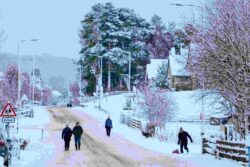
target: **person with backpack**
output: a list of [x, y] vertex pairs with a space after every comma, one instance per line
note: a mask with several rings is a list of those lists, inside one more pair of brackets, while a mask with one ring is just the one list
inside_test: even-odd
[[71, 127], [70, 129], [68, 124], [65, 125], [67, 126], [63, 129], [62, 134], [62, 139], [64, 140], [65, 144], [65, 151], [68, 151], [70, 146], [70, 142], [72, 134], [72, 132]]
[[183, 152], [183, 146], [184, 148], [188, 153], [189, 151], [189, 150], [187, 146], [188, 144], [188, 139], [186, 138], [189, 138], [192, 144], [193, 142], [193, 141], [190, 135], [185, 131], [184, 131], [182, 127], [181, 126], [178, 136], [178, 146], [180, 143], [180, 150], [182, 154]]
[[73, 132], [75, 140], [75, 148], [76, 150], [80, 150], [81, 142], [81, 137], [83, 133], [83, 130], [79, 123], [80, 122], [76, 122], [76, 126], [73, 128]]
[[110, 137], [111, 129], [113, 128], [112, 123], [112, 119], [111, 121], [110, 116], [108, 116], [105, 122], [106, 133], [108, 137], [109, 135]]

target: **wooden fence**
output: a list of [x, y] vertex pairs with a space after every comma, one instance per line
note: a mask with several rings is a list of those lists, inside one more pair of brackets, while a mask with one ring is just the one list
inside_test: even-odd
[[133, 116], [128, 116], [124, 114], [121, 114], [120, 117], [120, 122], [129, 126], [135, 128], [141, 129], [141, 121], [136, 119], [137, 118], [131, 117]]
[[243, 163], [243, 165], [247, 165], [245, 164], [249, 162], [248, 157], [246, 146], [243, 142], [239, 141], [229, 141], [221, 140], [209, 139], [203, 138], [202, 145], [202, 153], [207, 153], [215, 156], [218, 158], [225, 158], [238, 161]]

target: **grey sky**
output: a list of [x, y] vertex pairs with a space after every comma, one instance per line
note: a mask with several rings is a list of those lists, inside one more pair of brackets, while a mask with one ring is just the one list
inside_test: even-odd
[[[36, 42], [28, 42], [20, 44], [20, 54], [41, 54], [46, 53], [50, 55], [55, 56], [74, 58], [78, 58], [80, 49], [78, 33], [80, 26], [80, 22], [88, 11], [90, 11], [92, 5], [99, 2], [107, 2], [107, 0], [28, 0], [0, 0], [1, 13], [0, 24], [0, 28], [3, 29], [8, 37], [0, 49], [0, 52], [17, 53], [17, 41], [23, 39], [40, 38], [43, 40]], [[188, 18], [192, 18], [192, 7], [178, 7], [169, 5], [170, 3], [199, 4], [199, 1], [195, 0], [109, 0], [117, 7], [127, 7], [133, 9], [138, 14], [149, 21], [152, 15], [155, 14], [161, 16], [166, 24], [171, 21], [174, 21], [180, 23], [184, 21], [183, 16], [191, 16]]]

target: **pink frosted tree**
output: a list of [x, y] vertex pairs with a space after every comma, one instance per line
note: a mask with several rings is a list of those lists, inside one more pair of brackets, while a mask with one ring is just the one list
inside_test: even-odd
[[79, 105], [80, 101], [79, 103], [78, 97], [81, 95], [79, 93], [80, 89], [78, 84], [76, 83], [74, 83], [70, 85], [70, 89], [72, 96], [71, 100], [72, 98], [72, 104], [75, 105]]
[[152, 35], [152, 39], [149, 41], [148, 45], [148, 49], [152, 56], [155, 58], [167, 59], [169, 55], [169, 50], [172, 48], [173, 44], [173, 38], [172, 34], [166, 31], [166, 28], [162, 22], [160, 17], [156, 15], [154, 15], [151, 20], [153, 29]]
[[203, 15], [204, 17], [202, 25], [197, 25], [195, 31], [190, 37], [196, 48], [192, 48], [189, 60], [189, 69], [198, 79], [201, 84], [206, 88], [214, 90], [222, 96], [233, 106], [234, 106], [238, 114], [250, 114], [250, 37], [250, 0], [217, 0], [211, 3], [210, 3], [203, 7]]
[[45, 88], [42, 93], [42, 104], [44, 105], [48, 105], [50, 103], [52, 96], [52, 90], [49, 88]]
[[147, 87], [149, 86], [144, 86], [140, 88], [140, 90], [142, 95], [142, 99], [139, 103], [142, 109], [144, 117], [145, 115], [149, 124], [155, 126], [162, 128], [166, 127], [165, 126], [165, 123], [172, 118], [172, 111], [173, 103], [171, 99], [168, 96], [167, 91], [163, 92], [159, 90], [152, 90], [154, 89]]
[[0, 101], [1, 105], [5, 105], [8, 101], [13, 104], [16, 104], [18, 96], [18, 69], [17, 65], [13, 64], [9, 65], [8, 65], [7, 69], [4, 73], [4, 76], [1, 82], [1, 92]]
[[21, 86], [21, 91], [20, 96], [21, 94], [20, 98], [21, 97], [25, 94], [28, 98], [29, 99], [31, 99], [30, 94], [31, 87], [30, 82], [30, 77], [28, 73], [25, 72], [21, 74], [22, 85]]

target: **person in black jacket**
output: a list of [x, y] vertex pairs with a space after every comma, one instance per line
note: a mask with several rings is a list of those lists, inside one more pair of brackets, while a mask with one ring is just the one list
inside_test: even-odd
[[64, 139], [65, 145], [65, 151], [68, 151], [70, 146], [70, 142], [72, 134], [72, 132], [71, 127], [70, 129], [68, 124], [65, 125], [67, 126], [63, 129], [62, 134], [62, 139]]
[[178, 146], [180, 143], [180, 150], [182, 154], [183, 152], [183, 146], [184, 148], [188, 153], [189, 151], [187, 145], [188, 145], [188, 141], [187, 136], [190, 140], [192, 144], [193, 141], [190, 135], [185, 131], [184, 131], [182, 127], [181, 126], [178, 136]]
[[110, 116], [108, 116], [105, 122], [106, 133], [108, 137], [109, 135], [110, 137], [111, 129], [113, 128], [112, 121], [110, 118]]
[[83, 130], [79, 123], [80, 122], [76, 122], [76, 126], [73, 128], [73, 132], [75, 139], [75, 148], [76, 150], [80, 150], [81, 142], [81, 137], [83, 133]]

